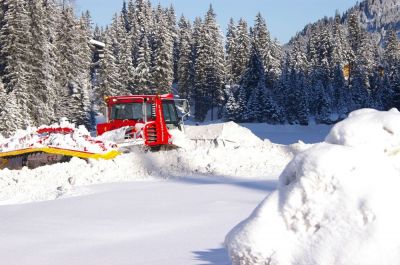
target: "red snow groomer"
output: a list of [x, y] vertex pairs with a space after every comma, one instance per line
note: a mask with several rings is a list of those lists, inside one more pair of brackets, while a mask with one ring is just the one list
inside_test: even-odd
[[106, 139], [115, 141], [122, 145], [144, 145], [153, 149], [158, 149], [161, 147], [172, 147], [173, 145], [170, 130], [175, 129], [182, 130], [182, 126], [181, 117], [178, 116], [178, 112], [176, 102], [182, 103], [182, 107], [181, 111], [184, 115], [188, 115], [188, 104], [186, 100], [174, 99], [173, 94], [167, 94], [163, 95], [136, 95], [105, 97], [106, 109], [105, 117], [107, 122], [97, 125], [97, 135], [102, 136]]
[[[144, 146], [158, 151], [161, 147], [167, 149], [175, 147], [171, 133], [176, 129], [183, 130], [183, 124], [178, 114], [178, 108], [182, 116], [189, 115], [187, 100], [176, 100], [171, 93], [166, 95], [134, 95], [109, 97], [105, 97], [106, 109], [106, 122], [97, 125], [97, 137], [92, 137], [83, 125], [78, 127], [63, 119], [57, 124], [17, 131], [13, 136], [6, 139], [0, 137], [0, 170], [6, 168], [11, 169], [20, 169], [24, 167], [33, 168], [68, 161], [73, 157], [85, 159], [113, 159], [122, 152], [130, 151], [132, 146]], [[181, 108], [177, 106], [176, 102], [182, 103]]]

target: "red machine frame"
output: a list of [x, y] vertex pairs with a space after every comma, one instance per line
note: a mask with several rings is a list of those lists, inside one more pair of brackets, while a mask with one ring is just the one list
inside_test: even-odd
[[[174, 96], [170, 93], [165, 95], [138, 95], [120, 96], [106, 97], [105, 102], [107, 106], [106, 116], [107, 122], [102, 124], [97, 124], [97, 134], [101, 135], [106, 132], [124, 127], [130, 127], [128, 135], [132, 135], [134, 139], [142, 137], [146, 146], [152, 147], [171, 144], [171, 135], [169, 134], [163, 112], [162, 102], [168, 100], [174, 101]], [[113, 105], [122, 104], [126, 104], [128, 103], [132, 103], [153, 104], [154, 108], [154, 117], [149, 119], [147, 114], [145, 112], [142, 119], [137, 120], [129, 119], [119, 120], [121, 119], [111, 120], [111, 109]], [[136, 128], [138, 123], [143, 124], [142, 135]], [[147, 108], [143, 107], [144, 113]]]

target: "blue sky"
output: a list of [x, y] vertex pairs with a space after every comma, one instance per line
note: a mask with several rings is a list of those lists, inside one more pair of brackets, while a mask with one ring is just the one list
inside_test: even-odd
[[[150, 0], [155, 6], [159, 3], [165, 7], [173, 5], [176, 11], [178, 17], [183, 14], [192, 20], [197, 16], [203, 17], [211, 3], [216, 11], [217, 18], [222, 30], [225, 31], [228, 21], [232, 16], [236, 21], [241, 17], [247, 20], [251, 26], [255, 16], [259, 11], [263, 15], [267, 22], [270, 31], [273, 38], [277, 38], [281, 43], [285, 43], [297, 32], [303, 29], [306, 24], [317, 20], [325, 16], [333, 16], [336, 10], [343, 12], [357, 2], [356, 0], [242, 0]], [[77, 12], [82, 12], [88, 9], [92, 15], [94, 22], [103, 26], [109, 24], [114, 13], [121, 10], [123, 0], [75, 0]]]

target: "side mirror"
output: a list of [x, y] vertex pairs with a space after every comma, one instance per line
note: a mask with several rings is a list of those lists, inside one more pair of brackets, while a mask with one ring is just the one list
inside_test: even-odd
[[185, 114], [189, 114], [190, 112], [190, 108], [188, 100], [184, 100], [183, 103], [183, 109]]
[[188, 100], [184, 99], [175, 99], [175, 105], [178, 111], [182, 114], [182, 118], [183, 118], [190, 115], [190, 106]]

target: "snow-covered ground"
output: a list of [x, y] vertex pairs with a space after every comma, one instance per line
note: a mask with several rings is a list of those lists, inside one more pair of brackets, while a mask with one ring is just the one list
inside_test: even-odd
[[225, 235], [234, 225], [247, 216], [265, 195], [276, 187], [276, 180], [239, 180], [199, 177], [162, 181], [148, 181], [101, 185], [77, 188], [76, 192], [87, 195], [59, 200], [28, 204], [4, 206], [0, 207], [0, 264], [36, 265], [107, 264], [130, 265], [171, 264], [229, 264], [229, 259], [222, 245]]
[[331, 125], [313, 125], [309, 126], [293, 125], [277, 125], [250, 123], [243, 123], [242, 126], [247, 128], [251, 130], [254, 134], [262, 139], [268, 139], [274, 143], [288, 145], [296, 143], [299, 141], [306, 143], [315, 143], [324, 141], [325, 136], [327, 135], [332, 127]]
[[[314, 137], [309, 139], [323, 139], [325, 132], [321, 133], [319, 126], [306, 128], [285, 126], [273, 128], [263, 124], [247, 126], [263, 139], [257, 137], [247, 129], [232, 123], [203, 126], [188, 126], [184, 137], [180, 135], [175, 136], [183, 148], [166, 152], [144, 153], [139, 150], [118, 157], [110, 161], [86, 161], [75, 159], [68, 163], [47, 166], [31, 170], [25, 169], [18, 171], [0, 170], [0, 263], [9, 265], [92, 264], [230, 264], [229, 257], [223, 246], [224, 237], [232, 227], [248, 216], [264, 197], [276, 189], [279, 174], [295, 154], [311, 147], [301, 143], [288, 146], [272, 143], [264, 138], [274, 134], [279, 136], [284, 131], [289, 143], [297, 143], [297, 136], [306, 130]], [[304, 139], [308, 144], [311, 140]]]

